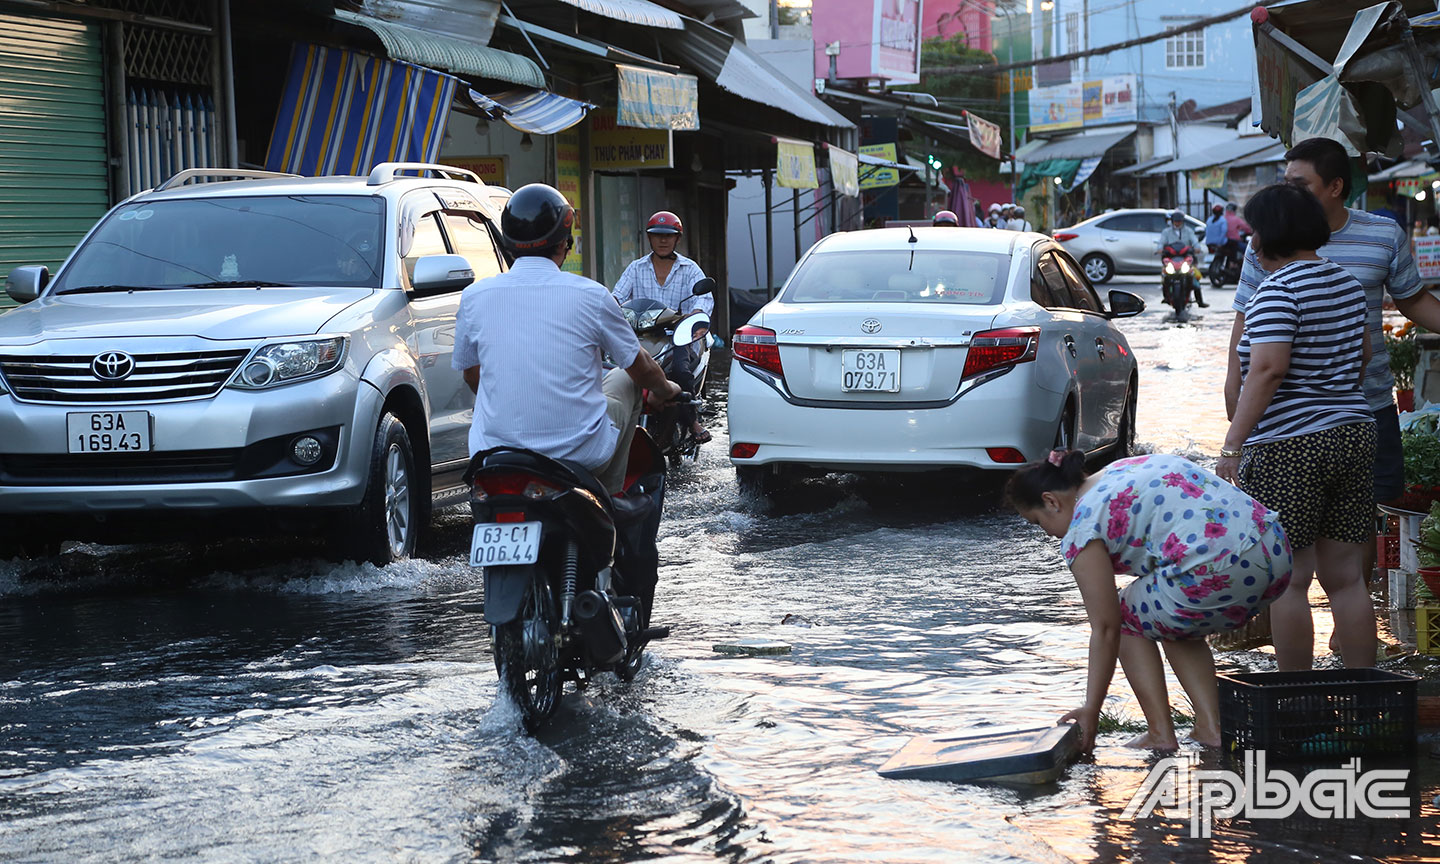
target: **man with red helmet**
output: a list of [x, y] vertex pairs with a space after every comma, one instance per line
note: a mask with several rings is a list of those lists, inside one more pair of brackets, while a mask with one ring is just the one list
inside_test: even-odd
[[[694, 284], [706, 276], [698, 264], [675, 250], [684, 229], [680, 218], [672, 211], [662, 210], [653, 214], [647, 222], [646, 233], [652, 252], [629, 264], [615, 285], [614, 295], [617, 302], [623, 304], [633, 299], [654, 299], [684, 314], [700, 311], [708, 316], [713, 313], [714, 300], [709, 294], [697, 296], [692, 293]], [[694, 392], [693, 366], [696, 356], [693, 349], [673, 351], [667, 364], [668, 378], [687, 392]], [[682, 405], [680, 419], [690, 424], [697, 444], [711, 440], [711, 435], [700, 423], [693, 406]]]

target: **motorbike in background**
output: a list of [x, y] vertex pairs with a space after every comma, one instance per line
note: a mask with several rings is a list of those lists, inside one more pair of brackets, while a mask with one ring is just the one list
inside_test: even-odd
[[[671, 362], [676, 352], [700, 350], [692, 365], [694, 398], [690, 403], [698, 412], [702, 407], [710, 354], [708, 335], [696, 335], [697, 331], [710, 329], [710, 317], [701, 311], [685, 316], [654, 299], [632, 299], [621, 306], [624, 315], [645, 350], [669, 373]], [[658, 448], [673, 467], [685, 460], [693, 462], [697, 459], [700, 446], [689, 424], [681, 420], [680, 401], [669, 403], [662, 411], [653, 412], [646, 406], [640, 425], [649, 432]], [[712, 293], [717, 283], [707, 277], [697, 281], [692, 290], [694, 297]]]
[[525, 729], [533, 733], [555, 712], [567, 680], [582, 688], [593, 676], [609, 670], [628, 682], [639, 672], [647, 643], [669, 635], [669, 628], [649, 626], [658, 572], [657, 538], [665, 490], [666, 462], [647, 433], [638, 428], [632, 443], [623, 492], [614, 496], [584, 467], [519, 448], [498, 447], [475, 454], [467, 474], [474, 524], [469, 565], [483, 568], [484, 618], [491, 629], [492, 651], [501, 686], [521, 709]]
[[1192, 288], [1198, 286], [1198, 277], [1196, 273], [1193, 248], [1189, 245], [1178, 246], [1173, 244], [1166, 244], [1162, 251], [1162, 296], [1165, 303], [1174, 309], [1176, 321], [1183, 322], [1188, 320], [1188, 307]]
[[1218, 245], [1213, 252], [1208, 274], [1213, 287], [1218, 289], [1228, 284], [1238, 286], [1243, 266], [1245, 250], [1248, 246], [1249, 233], [1242, 233], [1237, 247], [1228, 245]]

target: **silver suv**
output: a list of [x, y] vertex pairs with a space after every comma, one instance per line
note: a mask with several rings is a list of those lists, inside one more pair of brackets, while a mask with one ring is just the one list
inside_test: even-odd
[[116, 206], [94, 227], [52, 278], [44, 266], [15, 267], [5, 284], [10, 297], [25, 304], [0, 316], [0, 557], [51, 551], [66, 539], [116, 542], [194, 536], [199, 531], [239, 533], [331, 531], [346, 556], [383, 563], [411, 556], [433, 506], [463, 502], [473, 395], [450, 362], [461, 289], [506, 267], [497, 222], [510, 191], [482, 184], [471, 172], [443, 166], [388, 162], [365, 177], [308, 178], [264, 172], [193, 168]]

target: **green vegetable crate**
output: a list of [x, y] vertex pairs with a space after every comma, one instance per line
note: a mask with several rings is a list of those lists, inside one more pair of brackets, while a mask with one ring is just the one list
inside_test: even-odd
[[1432, 605], [1419, 605], [1416, 609], [1416, 629], [1417, 653], [1427, 655], [1440, 655], [1440, 606]]
[[1238, 759], [1245, 750], [1265, 750], [1268, 758], [1293, 760], [1338, 757], [1412, 756], [1416, 749], [1417, 678], [1372, 668], [1357, 668], [1288, 672], [1219, 674], [1220, 714], [1223, 752]]

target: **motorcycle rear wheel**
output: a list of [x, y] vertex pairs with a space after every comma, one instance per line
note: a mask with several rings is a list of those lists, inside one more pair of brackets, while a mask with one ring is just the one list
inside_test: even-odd
[[492, 642], [495, 662], [501, 685], [521, 710], [523, 723], [527, 732], [533, 733], [553, 714], [559, 703], [563, 686], [557, 645], [558, 617], [548, 582], [543, 575], [537, 575], [518, 619], [492, 628]]

